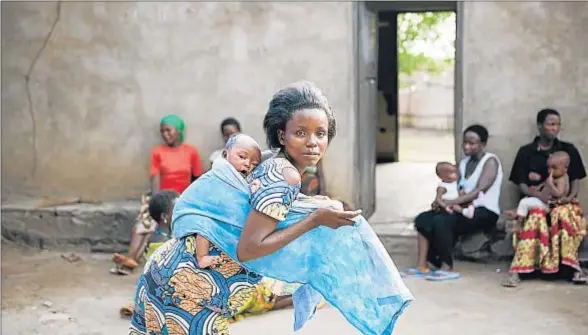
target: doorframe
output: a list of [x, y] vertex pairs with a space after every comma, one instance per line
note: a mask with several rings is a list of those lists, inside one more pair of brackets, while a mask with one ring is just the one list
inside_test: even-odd
[[[353, 91], [355, 98], [353, 109], [354, 119], [356, 123], [355, 132], [353, 175], [352, 179], [354, 192], [353, 198], [354, 204], [361, 206], [367, 205], [371, 208], [375, 208], [375, 204], [362, 204], [363, 199], [367, 199], [371, 197], [361, 194], [361, 178], [360, 163], [365, 154], [360, 153], [359, 136], [359, 130], [362, 119], [360, 115], [361, 106], [360, 87], [360, 60], [361, 32], [359, 18], [361, 10], [368, 10], [374, 12], [389, 10], [412, 12], [427, 11], [432, 9], [452, 11], [456, 12], [456, 29], [454, 75], [454, 142], [455, 158], [458, 162], [462, 156], [461, 151], [463, 120], [463, 43], [464, 33], [463, 29], [464, 13], [464, 3], [460, 1], [400, 1], [396, 2], [390, 1], [370, 1], [366, 2], [354, 2], [352, 11], [353, 17], [352, 23], [353, 67], [352, 72], [355, 78]], [[374, 152], [375, 146], [376, 128], [372, 132], [374, 139]], [[372, 197], [375, 202], [375, 184]], [[375, 172], [375, 158], [372, 170]]]

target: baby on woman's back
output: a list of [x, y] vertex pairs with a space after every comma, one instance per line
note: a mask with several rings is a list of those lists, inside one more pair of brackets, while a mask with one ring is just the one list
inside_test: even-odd
[[[244, 134], [240, 133], [232, 136], [227, 142], [221, 154], [223, 158], [229, 162], [243, 178], [246, 178], [255, 168], [259, 163], [261, 159], [261, 149], [258, 143], [251, 137]], [[199, 268], [205, 268], [217, 265], [221, 260], [220, 256], [209, 256], [210, 242], [200, 235], [196, 236], [196, 256]]]

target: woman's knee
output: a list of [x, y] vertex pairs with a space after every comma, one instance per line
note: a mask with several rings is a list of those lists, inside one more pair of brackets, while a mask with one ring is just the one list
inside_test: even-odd
[[435, 217], [435, 213], [432, 211], [421, 212], [414, 220], [415, 229], [422, 234], [431, 231], [433, 225], [433, 221]]

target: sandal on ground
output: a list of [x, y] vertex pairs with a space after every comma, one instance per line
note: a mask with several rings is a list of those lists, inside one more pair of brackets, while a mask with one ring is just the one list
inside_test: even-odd
[[404, 271], [400, 272], [402, 278], [408, 278], [412, 277], [417, 278], [424, 277], [431, 274], [435, 272], [431, 270], [423, 271], [417, 268], [409, 268]]
[[134, 305], [133, 303], [129, 303], [121, 308], [119, 311], [120, 317], [123, 318], [131, 318], [131, 317], [133, 313]]
[[588, 283], [588, 279], [584, 271], [577, 271], [573, 274], [572, 281], [575, 284], [586, 284]]
[[509, 275], [509, 276], [505, 278], [501, 281], [501, 285], [504, 287], [513, 288], [517, 287], [520, 283], [521, 281], [520, 277], [517, 275]]
[[439, 281], [454, 280], [459, 278], [461, 273], [455, 272], [441, 270], [437, 270], [439, 271], [432, 272], [425, 276], [425, 279], [431, 281]]
[[128, 275], [132, 274], [133, 270], [132, 268], [127, 267], [123, 265], [118, 265], [118, 263], [115, 267], [110, 269], [109, 271], [111, 274], [118, 275]]

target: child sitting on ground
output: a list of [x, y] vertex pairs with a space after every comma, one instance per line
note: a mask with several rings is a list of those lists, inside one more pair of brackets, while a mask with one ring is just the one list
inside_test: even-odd
[[449, 162], [441, 162], [436, 165], [436, 174], [441, 179], [441, 183], [439, 183], [437, 190], [436, 202], [446, 211], [450, 213], [456, 212], [461, 214], [465, 217], [470, 219], [473, 218], [475, 210], [475, 206], [481, 202], [483, 198], [483, 193], [480, 192], [477, 199], [467, 206], [465, 208], [459, 205], [448, 206], [445, 201], [454, 200], [465, 193], [462, 188], [458, 186], [457, 179], [457, 167]]
[[514, 232], [520, 229], [524, 220], [528, 215], [531, 209], [536, 208], [548, 211], [551, 202], [556, 203], [559, 199], [568, 195], [570, 189], [569, 182], [569, 178], [567, 174], [570, 158], [567, 152], [559, 151], [550, 155], [547, 162], [549, 174], [548, 178], [542, 183], [535, 187], [539, 192], [549, 197], [550, 203], [545, 203], [540, 199], [536, 197], [525, 197], [520, 200], [516, 210], [505, 211], [505, 215], [515, 221], [510, 221], [507, 227], [508, 231]]
[[[257, 142], [249, 136], [244, 134], [235, 134], [227, 142], [221, 154], [223, 158], [227, 160], [245, 179], [259, 163], [261, 158], [261, 149]], [[196, 236], [196, 255], [198, 266], [202, 268], [218, 265], [221, 260], [220, 256], [209, 256], [210, 246], [210, 242], [200, 235]]]
[[[172, 190], [166, 190], [158, 193], [152, 197], [145, 197], [142, 208], [137, 221], [133, 229], [133, 233], [139, 235], [137, 257], [138, 260], [141, 253], [146, 257], [158, 246], [170, 238], [171, 209], [173, 209], [173, 204], [178, 197], [178, 193]], [[129, 256], [114, 253], [113, 257], [116, 267], [110, 270], [114, 274], [127, 275], [139, 265], [129, 251]]]

